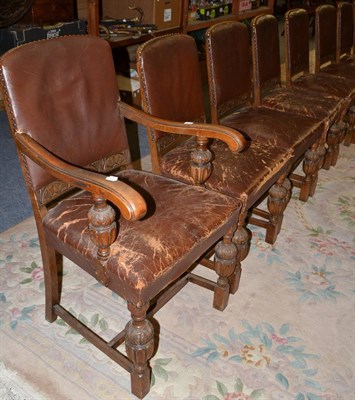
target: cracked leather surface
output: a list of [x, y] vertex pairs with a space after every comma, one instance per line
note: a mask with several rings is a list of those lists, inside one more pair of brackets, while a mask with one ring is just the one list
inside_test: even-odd
[[[119, 172], [119, 179], [129, 183], [142, 194], [148, 205], [147, 215], [139, 221], [127, 221], [121, 217], [119, 221], [117, 238], [111, 247], [111, 254], [104, 266], [110, 278], [110, 285], [127, 300], [137, 303], [146, 301], [152, 298], [174, 279], [184, 273], [196, 259], [203, 253], [203, 249], [207, 246], [206, 250], [222, 237], [220, 229], [227, 223], [233, 224], [236, 220], [241, 203], [234, 199], [205, 189], [182, 184], [154, 174], [130, 170]], [[43, 221], [45, 231], [58, 243], [63, 242], [75, 251], [83, 254], [90, 260], [95, 260], [97, 248], [90, 239], [87, 214], [93, 203], [90, 193], [82, 192], [60, 203], [48, 212]]]
[[237, 129], [242, 132], [245, 136], [253, 141], [263, 141], [272, 145], [292, 150], [296, 159], [302, 154], [317, 140], [321, 137], [324, 128], [322, 123], [314, 119], [300, 115], [287, 113], [260, 107], [248, 107], [232, 114], [221, 119], [220, 124]]
[[[247, 207], [250, 207], [277, 178], [279, 176], [287, 170], [288, 162], [292, 156], [292, 152], [288, 152], [278, 146], [274, 139], [270, 139], [267, 143], [262, 143], [255, 141], [249, 143], [249, 147], [240, 153], [233, 154], [223, 142], [216, 140], [212, 142], [210, 149], [213, 155], [212, 168], [212, 173], [206, 182], [206, 188], [238, 198], [244, 194], [248, 194]], [[195, 146], [195, 141], [192, 139], [180, 146], [172, 150], [162, 158], [161, 168], [165, 176], [166, 175], [190, 184], [194, 184], [190, 171], [191, 161], [191, 153]]]

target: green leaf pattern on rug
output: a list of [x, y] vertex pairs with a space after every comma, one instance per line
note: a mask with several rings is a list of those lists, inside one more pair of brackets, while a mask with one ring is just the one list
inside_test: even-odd
[[151, 386], [154, 386], [157, 378], [161, 379], [165, 382], [167, 382], [169, 378], [169, 373], [167, 369], [165, 368], [172, 360], [172, 358], [159, 358], [155, 360], [152, 360], [151, 365], [152, 369], [151, 378]]
[[39, 288], [44, 291], [44, 272], [42, 267], [39, 267], [35, 261], [33, 261], [29, 267], [20, 268], [20, 271], [30, 275], [28, 278], [23, 279], [20, 283], [21, 285], [26, 284], [34, 282], [38, 282], [39, 284]]
[[[289, 335], [290, 325], [286, 322], [277, 330], [270, 324], [266, 322], [253, 326], [246, 320], [242, 320], [244, 331], [237, 333], [234, 328], [230, 329], [227, 335], [213, 334], [202, 339], [204, 346], [197, 348], [193, 353], [193, 357], [205, 357], [207, 363], [215, 362], [238, 363], [243, 367], [245, 376], [257, 378], [258, 373], [262, 375], [264, 383], [269, 382], [265, 386], [257, 389], [244, 386], [240, 377], [236, 381], [233, 393], [229, 391], [225, 383], [217, 380], [217, 389], [222, 398], [210, 393], [204, 400], [222, 399], [226, 400], [243, 399], [257, 399], [262, 397], [269, 387], [273, 387], [276, 383], [283, 392], [295, 399], [316, 400], [319, 394], [310, 391], [322, 392], [322, 387], [316, 379], [317, 369], [308, 367], [309, 362], [319, 359], [318, 355], [307, 352], [302, 338]], [[296, 386], [298, 391], [294, 393]]]
[[332, 283], [331, 278], [334, 272], [327, 271], [326, 267], [324, 265], [319, 267], [312, 265], [312, 271], [307, 270], [294, 272], [290, 272], [286, 271], [286, 279], [285, 279], [294, 290], [300, 293], [299, 301], [304, 302], [310, 301], [313, 302], [320, 302], [325, 300], [329, 300], [335, 302], [337, 298], [344, 295], [344, 294], [336, 290], [336, 285]]
[[355, 195], [354, 197], [346, 196], [340, 196], [336, 204], [338, 207], [338, 211], [340, 215], [344, 222], [346, 222], [348, 227], [351, 228], [355, 226]]

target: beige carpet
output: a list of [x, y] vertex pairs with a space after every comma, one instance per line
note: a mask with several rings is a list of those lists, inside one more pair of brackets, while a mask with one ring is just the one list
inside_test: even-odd
[[[265, 244], [262, 229], [253, 229], [252, 250], [244, 264], [240, 291], [232, 297], [226, 310], [222, 313], [212, 309], [212, 293], [190, 283], [154, 317], [161, 327], [159, 347], [151, 362], [153, 376], [151, 392], [146, 398], [150, 400], [233, 400], [352, 400], [355, 392], [354, 378], [355, 366], [354, 270], [355, 248], [354, 242], [355, 146], [348, 148], [341, 146], [341, 156], [336, 167], [328, 171], [322, 170], [316, 195], [305, 204], [293, 197], [285, 214], [283, 229], [275, 246]], [[44, 294], [42, 265], [34, 221], [30, 219], [0, 235], [0, 277], [1, 375], [2, 399], [49, 400], [131, 400], [129, 376], [126, 372], [88, 343], [60, 320], [50, 325], [44, 318]], [[128, 316], [125, 303], [69, 262], [65, 262], [63, 301], [89, 326], [109, 338], [126, 323]], [[15, 395], [16, 388], [26, 393]]]

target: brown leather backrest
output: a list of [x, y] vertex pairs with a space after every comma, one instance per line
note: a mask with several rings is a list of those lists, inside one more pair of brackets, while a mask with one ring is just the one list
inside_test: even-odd
[[337, 53], [338, 60], [341, 55], [346, 53], [350, 54], [353, 48], [354, 44], [354, 29], [355, 7], [353, 4], [345, 2], [339, 2], [337, 8]]
[[292, 9], [285, 13], [285, 43], [286, 79], [287, 85], [290, 85], [292, 77], [300, 72], [309, 73], [309, 37], [308, 24], [309, 24], [307, 11], [303, 9]]
[[252, 87], [251, 82], [251, 63], [250, 44], [248, 28], [243, 23], [230, 21], [216, 24], [208, 29], [206, 33], [206, 52], [211, 108], [211, 117], [213, 123], [218, 123], [219, 118], [238, 106], [248, 103], [250, 104]]
[[[100, 38], [88, 36], [69, 36], [30, 43], [14, 49], [2, 56], [0, 63], [2, 85], [5, 91], [5, 104], [12, 116], [10, 123], [13, 134], [17, 131], [26, 132], [47, 149], [66, 161], [79, 166], [87, 166], [100, 159], [105, 159], [107, 164], [116, 163], [115, 155], [122, 153], [127, 154], [128, 146], [124, 123], [118, 112], [117, 103], [119, 95], [110, 46]], [[37, 190], [54, 180], [45, 170], [28, 160], [28, 171], [33, 189]], [[92, 62], [99, 59], [100, 63]]]
[[[179, 122], [205, 122], [201, 75], [197, 47], [194, 39], [190, 36], [182, 34], [174, 34], [158, 37], [146, 42], [137, 49], [137, 64], [142, 94], [143, 109], [149, 113], [158, 117], [169, 119]], [[167, 146], [173, 147], [175, 143], [180, 142], [182, 137], [165, 134], [158, 132], [154, 132], [150, 139], [152, 157], [155, 157], [156, 153], [163, 152]]]
[[[262, 15], [255, 17], [252, 21], [252, 41], [253, 69], [254, 71], [253, 76], [256, 90], [261, 90], [264, 88], [281, 84], [281, 74], [280, 57], [279, 42], [278, 23], [276, 17], [272, 15]], [[255, 98], [254, 100], [258, 105], [259, 101], [259, 93], [254, 93]]]
[[316, 29], [315, 34], [315, 72], [319, 72], [320, 66], [326, 62], [336, 60], [336, 28], [337, 12], [335, 7], [327, 4], [317, 7], [315, 15], [315, 25]]

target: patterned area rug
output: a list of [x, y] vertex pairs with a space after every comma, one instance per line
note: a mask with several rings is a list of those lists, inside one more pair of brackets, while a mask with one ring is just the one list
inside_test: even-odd
[[[226, 310], [220, 313], [212, 308], [212, 293], [190, 283], [155, 315], [155, 326], [159, 328], [159, 347], [151, 362], [153, 372], [151, 393], [145, 399], [208, 400], [351, 400], [355, 393], [354, 374], [355, 370], [354, 267], [355, 250], [354, 239], [354, 194], [355, 146], [348, 148], [342, 146], [338, 164], [329, 171], [321, 170], [316, 195], [305, 204], [297, 200], [297, 188], [286, 211], [282, 231], [275, 246], [270, 246], [263, 241], [264, 231], [253, 227], [252, 250], [244, 263], [240, 290], [232, 297]], [[4, 365], [2, 376], [4, 382], [13, 373], [20, 382], [26, 382], [27, 396], [12, 398], [63, 400], [131, 400], [129, 374], [94, 348], [59, 319], [51, 325], [44, 320], [44, 294], [42, 266], [34, 220], [29, 219], [0, 235], [1, 300], [1, 358]], [[63, 300], [82, 321], [108, 338], [125, 325], [128, 315], [125, 303], [67, 261], [65, 267]]]

